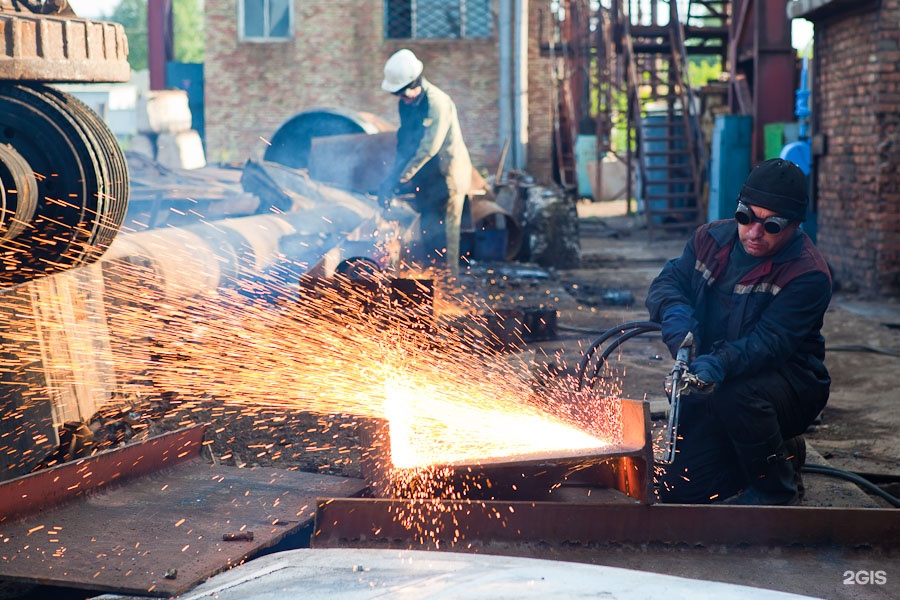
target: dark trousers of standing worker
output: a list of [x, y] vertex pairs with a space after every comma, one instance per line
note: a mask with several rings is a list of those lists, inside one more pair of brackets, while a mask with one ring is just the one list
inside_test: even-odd
[[448, 187], [443, 177], [434, 177], [417, 191], [415, 199], [415, 206], [420, 215], [420, 226], [422, 241], [422, 258], [428, 263], [441, 266], [449, 261], [446, 252], [447, 245], [446, 218], [447, 205], [450, 195]]
[[708, 503], [724, 500], [753, 484], [754, 470], [765, 467], [764, 461], [784, 446], [783, 442], [804, 432], [824, 407], [828, 397], [830, 381], [826, 375], [817, 376], [809, 371], [801, 369], [785, 369], [726, 382], [713, 393], [704, 395], [694, 394], [682, 397], [676, 457], [673, 464], [665, 466], [665, 473], [658, 480], [658, 489], [661, 502], [678, 503]]
[[414, 193], [413, 208], [419, 215], [419, 228], [420, 240], [411, 250], [411, 260], [421, 266], [436, 265], [444, 265], [448, 263], [447, 250], [447, 206], [451, 195], [446, 178], [435, 168], [430, 168], [430, 162], [411, 181], [400, 188], [400, 193]]

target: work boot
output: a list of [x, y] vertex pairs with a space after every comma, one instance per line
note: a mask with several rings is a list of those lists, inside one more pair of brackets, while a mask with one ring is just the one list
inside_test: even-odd
[[797, 505], [800, 501], [794, 466], [788, 458], [788, 452], [780, 434], [776, 434], [765, 442], [756, 444], [733, 444], [748, 479], [748, 487], [735, 496], [724, 501], [723, 504], [749, 505]]
[[806, 460], [806, 448], [805, 439], [799, 435], [784, 441], [787, 454], [787, 458], [793, 465], [795, 482], [797, 487], [798, 495], [798, 499], [801, 500], [805, 497], [805, 487], [802, 479], [801, 472]]

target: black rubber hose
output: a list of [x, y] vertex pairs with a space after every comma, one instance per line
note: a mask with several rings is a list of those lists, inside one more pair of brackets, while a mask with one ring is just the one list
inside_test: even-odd
[[629, 322], [606, 330], [589, 346], [581, 360], [578, 372], [579, 389], [582, 388], [585, 372], [589, 363], [597, 349], [605, 342], [613, 336], [638, 327], [653, 325], [653, 322], [641, 321]]
[[829, 466], [812, 464], [805, 464], [802, 469], [802, 472], [818, 474], [835, 477], [855, 483], [866, 491], [883, 499], [896, 508], [900, 508], [900, 498], [895, 497], [863, 477], [853, 472]]
[[[610, 347], [615, 348], [628, 339], [637, 335], [654, 331], [659, 331], [660, 325], [650, 321], [634, 321], [625, 323], [607, 330], [589, 346], [581, 360], [577, 376], [578, 378], [578, 389], [581, 390], [584, 385], [584, 377], [588, 366], [594, 354], [601, 345], [614, 336], [622, 336], [629, 334], [628, 338], [622, 339], [617, 339]], [[598, 366], [594, 371], [592, 378], [599, 372], [599, 366], [606, 360], [607, 352], [606, 356], [601, 356]]]
[[602, 367], [607, 361], [610, 355], [622, 344], [630, 339], [646, 333], [653, 333], [659, 331], [659, 326], [647, 328], [638, 328], [632, 329], [623, 333], [614, 339], [603, 351], [597, 361], [590, 379], [592, 382], [599, 374]]

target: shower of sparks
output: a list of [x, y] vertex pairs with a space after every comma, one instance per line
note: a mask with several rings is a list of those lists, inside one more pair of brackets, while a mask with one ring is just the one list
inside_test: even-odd
[[[334, 431], [334, 443], [294, 444], [279, 438], [249, 446], [256, 457], [283, 458], [328, 450], [350, 461], [339, 428], [356, 426], [356, 419], [387, 419], [391, 435], [390, 468], [400, 470], [505, 457], [601, 448], [618, 440], [619, 426], [607, 402], [570, 396], [536, 395], [527, 364], [499, 356], [477, 315], [483, 310], [439, 278], [436, 282], [435, 314], [414, 316], [387, 301], [389, 280], [380, 277], [367, 289], [334, 281], [307, 288], [296, 282], [310, 267], [279, 254], [263, 270], [243, 265], [236, 273], [225, 274], [225, 265], [249, 249], [232, 246], [229, 253], [195, 233], [168, 229], [162, 234], [182, 245], [162, 252], [142, 252], [141, 243], [155, 232], [121, 236], [117, 243], [133, 251], [27, 284], [4, 296], [0, 310], [5, 338], [0, 370], [16, 381], [32, 383], [16, 386], [23, 399], [50, 397], [59, 408], [86, 393], [110, 399], [179, 400], [169, 407], [189, 424], [191, 420], [252, 418], [261, 438], [289, 421], [288, 411], [303, 411], [320, 415], [320, 428]], [[4, 427], [15, 435], [39, 436], [22, 423]], [[444, 317], [467, 316], [466, 325], [445, 326]], [[0, 451], [14, 452], [12, 443], [1, 443]], [[210, 235], [220, 230], [210, 223]]]

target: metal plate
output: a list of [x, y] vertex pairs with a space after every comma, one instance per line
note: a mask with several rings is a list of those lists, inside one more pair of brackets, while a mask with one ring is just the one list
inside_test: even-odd
[[[896, 577], [891, 577], [900, 547], [900, 510], [890, 509], [601, 504], [592, 496], [589, 503], [417, 501], [370, 499], [336, 500], [319, 504], [313, 548], [422, 549], [556, 559], [605, 565], [706, 580], [735, 583], [825, 598], [852, 600], [858, 598], [897, 598], [900, 590]], [[880, 584], [848, 585], [848, 575], [879, 576]], [[749, 591], [747, 598], [759, 596]]]
[[736, 547], [759, 546], [814, 546], [854, 549], [873, 547], [895, 550], [900, 547], [900, 512], [895, 509], [826, 508], [708, 505], [663, 505], [572, 503], [565, 502], [419, 501], [376, 499], [337, 499], [319, 503], [313, 547], [388, 547], [405, 548], [427, 545], [443, 548], [469, 549], [494, 544], [569, 546], [667, 544], [683, 547], [725, 545]]
[[[82, 461], [65, 465], [77, 467], [68, 476], [61, 468], [46, 470], [57, 478], [41, 482], [37, 490], [72, 488], [70, 476], [78, 473], [88, 479], [107, 470], [104, 465], [115, 465], [114, 472], [127, 471], [137, 449], [144, 462], [156, 466], [167, 463], [161, 457], [168, 455], [181, 461], [173, 467], [88, 494], [55, 508], [44, 508], [19, 519], [0, 523], [0, 579], [94, 590], [167, 597], [182, 593], [207, 577], [239, 563], [313, 521], [316, 498], [358, 495], [365, 486], [361, 480], [268, 468], [241, 469], [230, 467], [214, 467], [199, 458], [199, 441], [193, 433], [195, 443], [185, 446], [184, 436], [171, 438], [175, 446], [166, 448], [156, 439], [156, 448], [139, 450], [140, 445], [123, 448], [127, 455], [115, 451], [98, 457], [100, 461]], [[252, 539], [224, 541], [222, 536], [252, 532]], [[15, 481], [21, 491], [24, 478]], [[9, 489], [1, 497], [8, 498]]]

